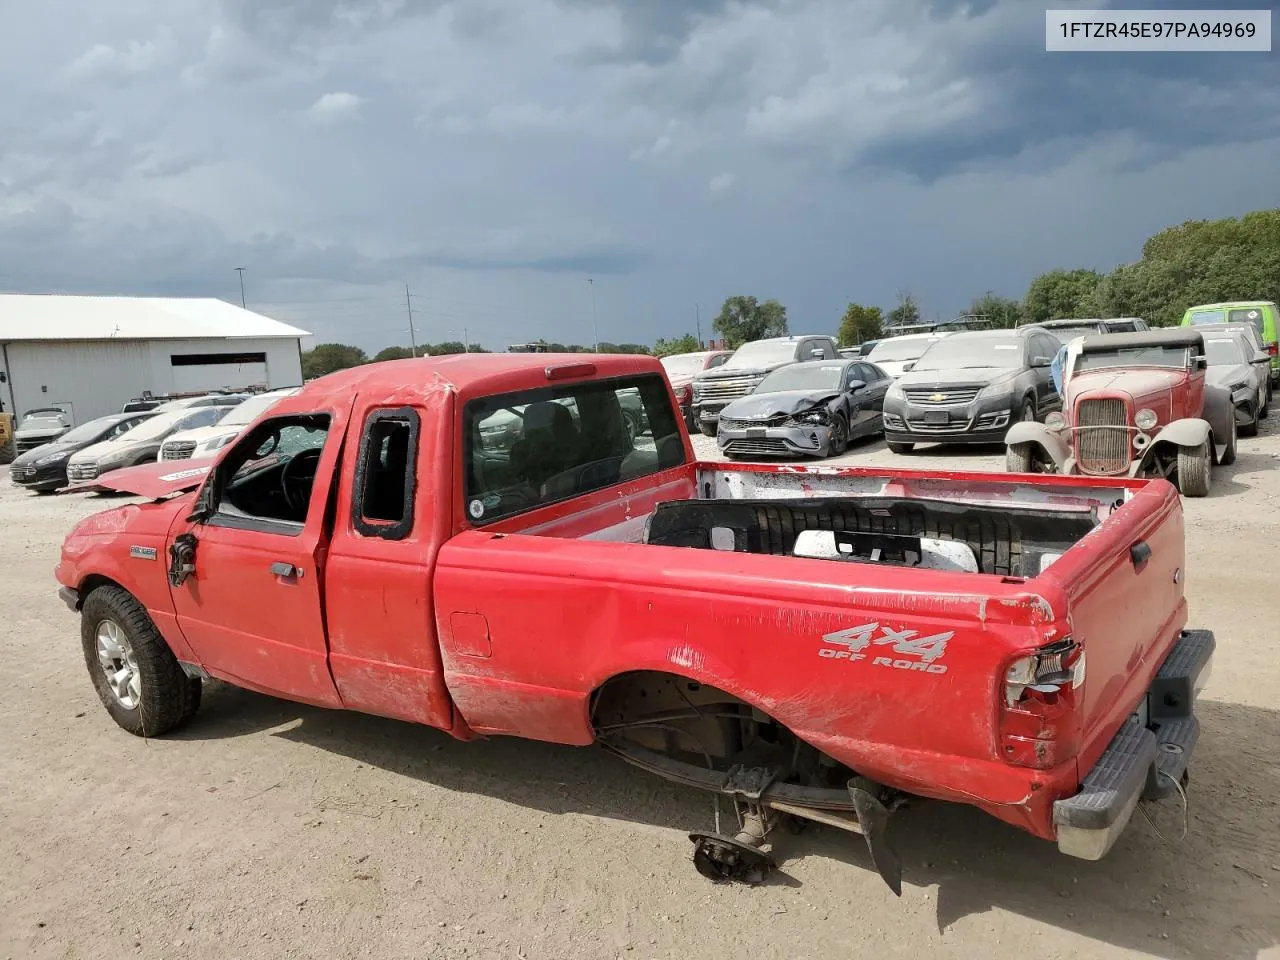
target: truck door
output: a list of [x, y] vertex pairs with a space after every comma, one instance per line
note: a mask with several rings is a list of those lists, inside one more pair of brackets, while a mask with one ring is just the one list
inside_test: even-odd
[[420, 387], [397, 403], [395, 397], [359, 412], [347, 437], [330, 547], [323, 580], [333, 678], [346, 708], [444, 728], [452, 726], [452, 702], [444, 683], [440, 650], [436, 637], [432, 582], [438, 549], [448, 534], [453, 448], [447, 443], [451, 404], [446, 396], [423, 407], [423, 391]]
[[278, 413], [241, 438], [218, 463], [199, 494], [191, 522], [170, 541], [170, 582], [178, 625], [209, 674], [261, 692], [328, 707], [342, 706], [327, 664], [327, 642], [321, 603], [321, 572], [327, 547], [326, 512], [346, 425], [346, 408]]

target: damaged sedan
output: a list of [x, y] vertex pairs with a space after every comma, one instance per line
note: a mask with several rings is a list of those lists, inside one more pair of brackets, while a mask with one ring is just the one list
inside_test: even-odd
[[717, 433], [718, 448], [731, 460], [752, 456], [810, 456], [822, 458], [843, 454], [852, 440], [881, 433], [883, 399], [892, 379], [877, 365], [859, 360], [825, 361], [795, 363], [771, 373], [747, 396], [731, 402], [721, 412]]

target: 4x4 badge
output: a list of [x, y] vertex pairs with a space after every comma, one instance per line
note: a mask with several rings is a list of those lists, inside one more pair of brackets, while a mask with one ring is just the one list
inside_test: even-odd
[[869, 653], [862, 652], [871, 646], [889, 647], [894, 656], [875, 656], [870, 661], [872, 666], [940, 674], [947, 672], [947, 666], [937, 662], [944, 656], [948, 641], [954, 636], [954, 630], [921, 637], [917, 630], [895, 630], [876, 621], [855, 627], [823, 635], [823, 643], [831, 645], [819, 648], [818, 655], [825, 659], [858, 662], [868, 660]]

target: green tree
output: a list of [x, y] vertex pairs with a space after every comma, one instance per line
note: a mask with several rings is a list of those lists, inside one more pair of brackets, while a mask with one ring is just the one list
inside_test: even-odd
[[719, 314], [713, 322], [713, 328], [721, 335], [729, 349], [735, 349], [745, 343], [770, 337], [787, 335], [788, 331], [786, 309], [777, 299], [770, 299], [761, 303], [755, 296], [734, 296], [726, 299]]
[[838, 335], [838, 341], [841, 346], [845, 347], [880, 338], [883, 332], [883, 318], [881, 308], [877, 306], [871, 308], [850, 302], [841, 320]]
[[973, 301], [968, 309], [968, 313], [989, 318], [995, 322], [999, 327], [1008, 328], [1016, 327], [1022, 318], [1022, 308], [1018, 301], [1000, 296], [991, 291], [989, 291]]
[[650, 354], [649, 348], [645, 346], [637, 344], [629, 343], [618, 344], [605, 341], [601, 341], [597, 346], [596, 352], [611, 354]]
[[702, 350], [702, 345], [693, 334], [686, 334], [680, 337], [669, 340], [661, 338], [657, 340], [653, 349], [653, 354], [658, 357], [663, 357], [681, 354], [698, 352]]
[[919, 323], [921, 319], [920, 309], [913, 295], [907, 291], [899, 292], [899, 302], [887, 315], [884, 326], [889, 327], [897, 327]]
[[1102, 277], [1098, 272], [1090, 269], [1063, 270], [1059, 269], [1041, 274], [1032, 280], [1023, 302], [1023, 315], [1027, 322], [1037, 323], [1052, 319], [1093, 316], [1097, 314], [1095, 296]]
[[409, 347], [397, 346], [390, 346], [381, 350], [372, 358], [374, 362], [380, 362], [384, 361], [411, 358], [414, 355]]
[[460, 354], [467, 352], [466, 345], [460, 341], [447, 341], [439, 344], [428, 344], [425, 348], [430, 356], [440, 356]]
[[333, 343], [323, 343], [301, 354], [303, 378], [310, 379], [323, 376], [336, 371], [360, 365], [369, 361], [363, 350], [355, 346]]

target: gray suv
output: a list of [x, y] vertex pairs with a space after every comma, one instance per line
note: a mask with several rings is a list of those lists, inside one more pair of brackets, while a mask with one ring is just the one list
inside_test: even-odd
[[1042, 420], [1047, 413], [1061, 409], [1062, 402], [1051, 377], [1051, 363], [1062, 342], [1040, 326], [1024, 326], [1009, 330], [958, 332], [935, 342], [890, 386], [883, 403], [884, 434], [891, 452], [908, 454], [917, 442], [968, 443], [1001, 443], [1012, 422]]
[[692, 384], [692, 418], [705, 436], [716, 437], [720, 411], [730, 402], [751, 393], [768, 374], [789, 364], [803, 361], [836, 359], [839, 355], [838, 347], [833, 337], [808, 335], [780, 337], [754, 341], [740, 346], [725, 363], [696, 376]]

